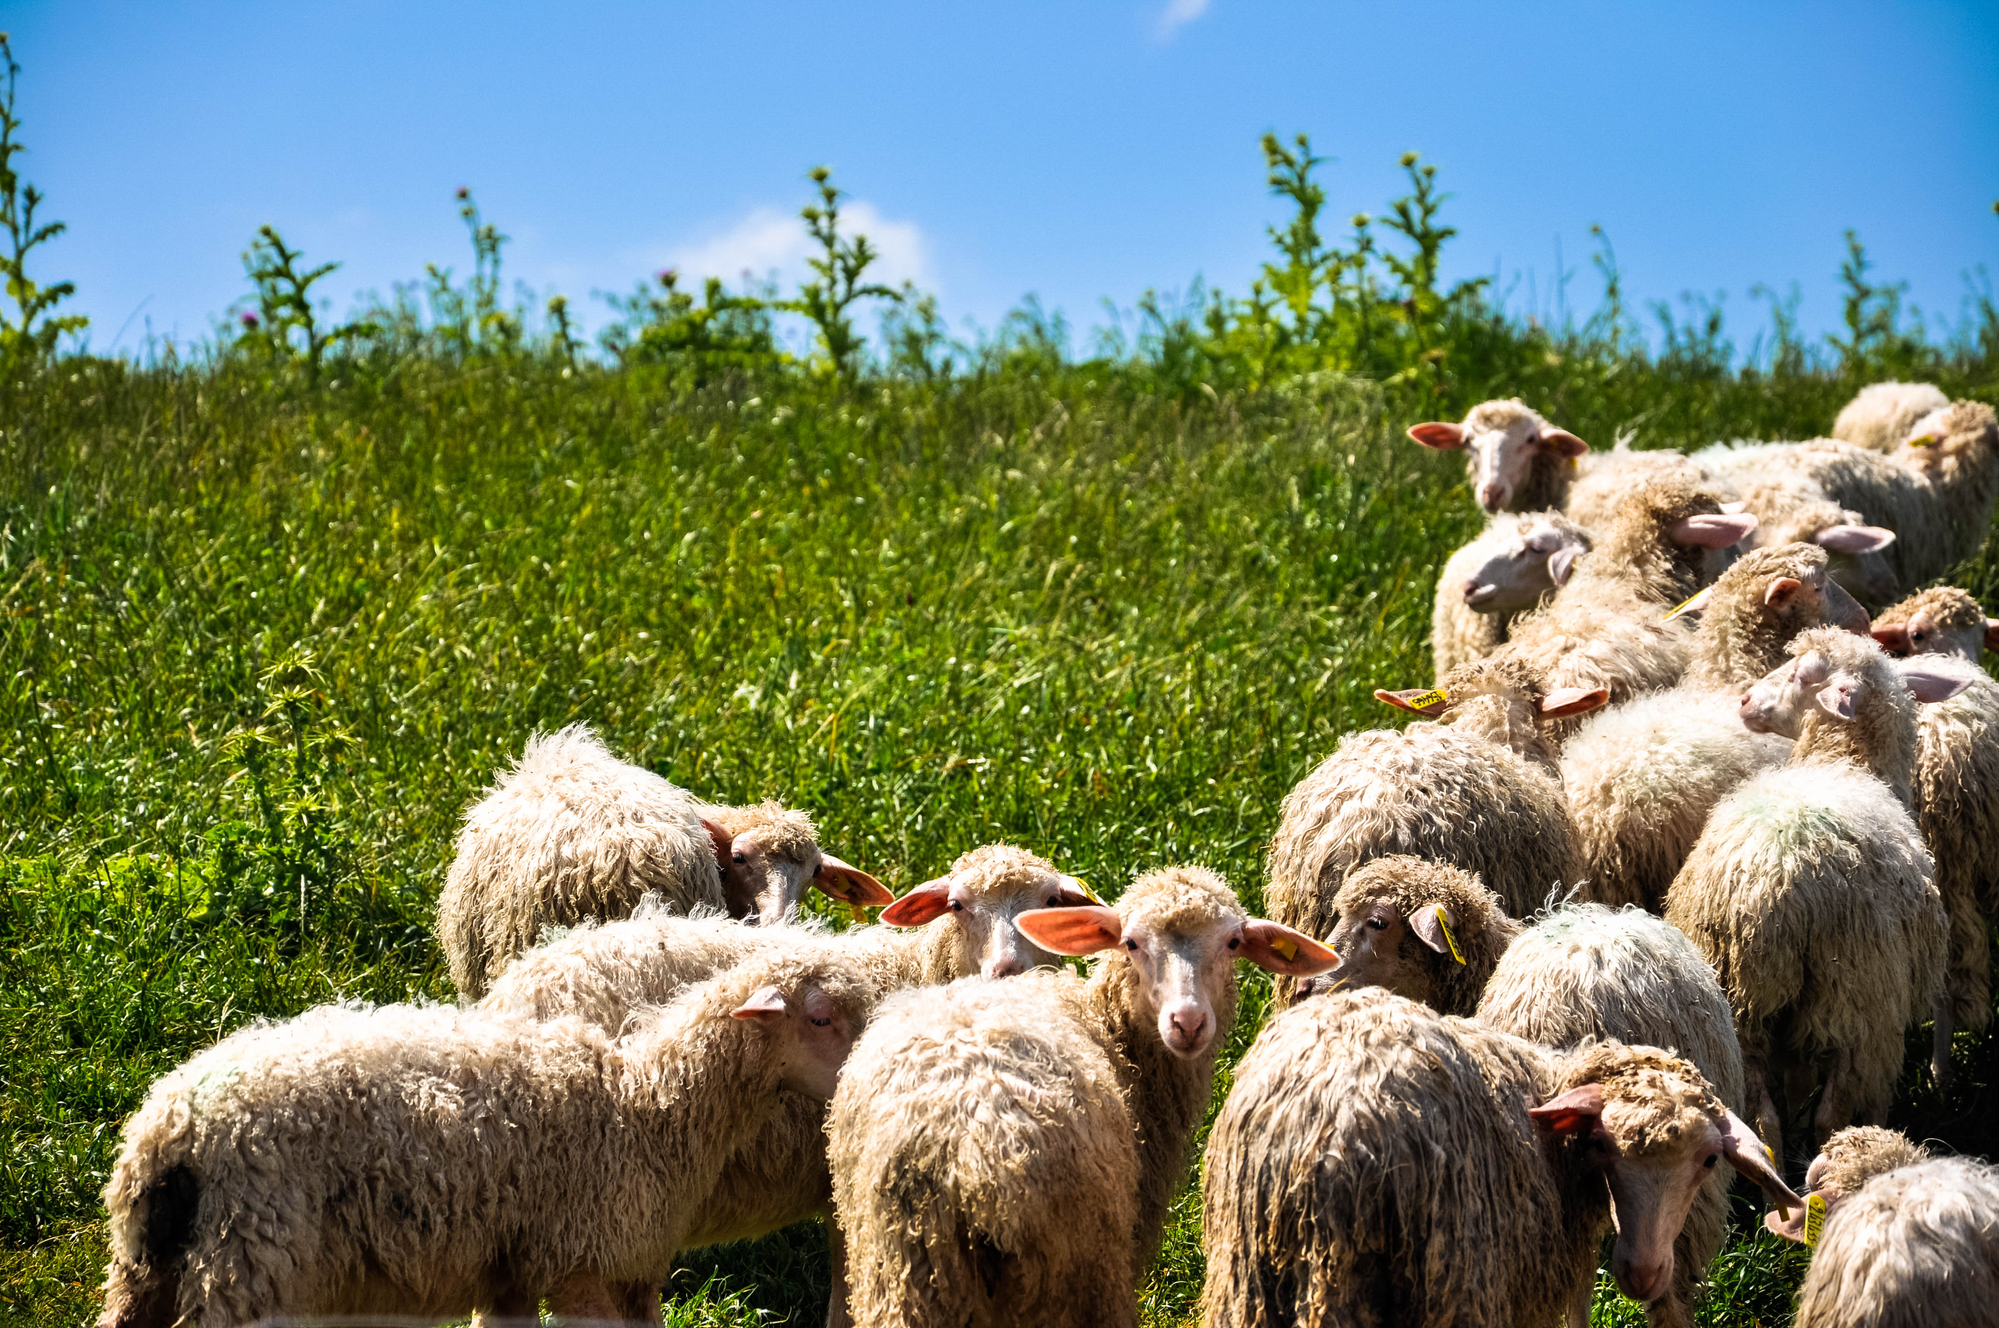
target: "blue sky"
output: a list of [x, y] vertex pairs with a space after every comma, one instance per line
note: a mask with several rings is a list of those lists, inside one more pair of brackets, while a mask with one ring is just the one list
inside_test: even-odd
[[465, 183], [507, 234], [507, 275], [604, 315], [593, 289], [622, 290], [659, 267], [797, 272], [807, 167], [828, 162], [898, 277], [934, 289], [951, 320], [989, 327], [1030, 291], [1084, 330], [1149, 287], [1243, 289], [1269, 250], [1263, 228], [1284, 211], [1264, 190], [1258, 136], [1306, 130], [1325, 156], [1330, 218], [1380, 209], [1400, 188], [1399, 154], [1421, 150], [1452, 194], [1452, 276], [1498, 273], [1518, 307], [1552, 308], [1557, 249], [1573, 273], [1568, 303], [1587, 313], [1601, 290], [1588, 261], [1593, 222], [1607, 230], [1638, 301], [1721, 290], [1741, 340], [1766, 323], [1748, 289], [1799, 283], [1806, 328], [1825, 332], [1838, 322], [1837, 268], [1848, 226], [1927, 312], [1958, 314], [1967, 269], [1999, 261], [1999, 4], [1248, 3], [1232, 0], [986, 5], [733, 3], [120, 3], [8, 0], [0, 9], [23, 64], [24, 170], [71, 232], [42, 253], [41, 276], [75, 279], [96, 348], [133, 349], [147, 331], [193, 338], [245, 291], [239, 254], [260, 222], [342, 269], [323, 286], [343, 312], [357, 292], [419, 277], [426, 262], [470, 265], [451, 193]]

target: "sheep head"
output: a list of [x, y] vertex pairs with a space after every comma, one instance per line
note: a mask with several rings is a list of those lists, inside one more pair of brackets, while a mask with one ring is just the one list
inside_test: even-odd
[[[1928, 1160], [1929, 1152], [1896, 1130], [1870, 1126], [1847, 1127], [1833, 1134], [1807, 1170], [1806, 1205], [1787, 1216], [1775, 1211], [1765, 1215], [1764, 1224], [1772, 1233], [1800, 1243], [1815, 1244], [1816, 1227], [1873, 1176]], [[1810, 1222], [1811, 1208], [1817, 1208], [1818, 1223]]]
[[1115, 908], [1101, 905], [1040, 909], [1021, 914], [1013, 924], [1037, 944], [1061, 954], [1078, 955], [1113, 952], [1105, 962], [1129, 964], [1136, 1014], [1155, 1020], [1160, 1039], [1173, 1055], [1190, 1060], [1211, 1052], [1224, 1030], [1219, 1008], [1226, 1003], [1229, 1020], [1233, 1018], [1235, 959], [1243, 959], [1275, 973], [1301, 977], [1325, 971], [1337, 962], [1336, 954], [1305, 934], [1273, 922], [1248, 917], [1220, 876], [1199, 867], [1178, 867], [1143, 876], [1127, 889]]
[[1496, 957], [1489, 933], [1509, 930], [1502, 902], [1469, 874], [1453, 866], [1404, 854], [1373, 859], [1349, 873], [1332, 902], [1335, 920], [1329, 943], [1340, 959], [1336, 968], [1298, 983], [1296, 999], [1302, 1000], [1321, 990], [1376, 985], [1449, 1014], [1468, 1014]]
[[1545, 512], [1519, 516], [1511, 534], [1462, 584], [1465, 605], [1480, 613], [1517, 613], [1534, 607], [1545, 594], [1567, 583], [1579, 557], [1590, 549], [1589, 535], [1557, 512]]
[[763, 925], [778, 925], [793, 914], [806, 888], [813, 887], [855, 909], [888, 905], [895, 897], [871, 875], [820, 849], [810, 819], [769, 802], [750, 808], [714, 809], [714, 819], [702, 818], [721, 874], [725, 906], [732, 918], [754, 917]]
[[1833, 628], [1805, 632], [1793, 643], [1794, 657], [1753, 684], [1741, 699], [1739, 710], [1744, 725], [1753, 732], [1773, 733], [1796, 740], [1803, 735], [1808, 724], [1851, 723], [1882, 704], [1894, 705], [1893, 698], [1884, 694], [1886, 687], [1899, 685], [1918, 703], [1936, 703], [1956, 695], [1969, 685], [1970, 678], [1911, 663], [1896, 664], [1883, 658], [1871, 641], [1863, 646], [1848, 633], [1844, 642]]
[[918, 885], [881, 913], [880, 921], [899, 927], [925, 926], [939, 919], [960, 931], [958, 950], [965, 968], [958, 976], [1006, 977], [1057, 962], [1057, 954], [1035, 944], [1015, 929], [1013, 921], [1028, 910], [1095, 905], [1097, 901], [1078, 878], [1061, 873], [1040, 856], [1006, 845], [987, 845], [959, 857], [948, 875]]
[[1430, 422], [1409, 426], [1408, 436], [1421, 445], [1438, 450], [1465, 450], [1470, 476], [1479, 505], [1489, 514], [1509, 509], [1518, 494], [1525, 492], [1536, 461], [1544, 458], [1571, 463], [1590, 449], [1587, 443], [1570, 433], [1553, 427], [1520, 400], [1493, 400], [1472, 408], [1463, 423]]
[[1923, 592], [1886, 611], [1872, 629], [1873, 638], [1893, 656], [1932, 654], [1957, 655], [1973, 665], [1979, 664], [1983, 649], [1999, 649], [1999, 619], [1988, 618], [1970, 593], [1955, 587], [1937, 587]]

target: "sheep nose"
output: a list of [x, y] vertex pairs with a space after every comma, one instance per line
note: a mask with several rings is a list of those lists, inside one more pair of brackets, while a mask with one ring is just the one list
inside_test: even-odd
[[1468, 601], [1480, 590], [1482, 583], [1477, 577], [1465, 579], [1462, 586], [1462, 593]]
[[1489, 512], [1497, 511], [1510, 496], [1510, 487], [1499, 481], [1487, 481], [1480, 485], [1478, 491], [1478, 500], [1481, 506]]
[[983, 976], [989, 979], [997, 979], [1020, 974], [1026, 971], [1026, 966], [1019, 956], [1010, 954], [987, 962], [982, 969]]
[[1181, 1045], [1190, 1047], [1197, 1045], [1207, 1026], [1207, 1012], [1199, 1010], [1175, 1011], [1170, 1016], [1170, 1022], [1176, 1038]]
[[1641, 1303], [1648, 1304], [1660, 1298], [1666, 1292], [1672, 1269], [1670, 1260], [1641, 1262], [1634, 1260], [1614, 1259], [1613, 1273], [1620, 1289], [1627, 1295]]

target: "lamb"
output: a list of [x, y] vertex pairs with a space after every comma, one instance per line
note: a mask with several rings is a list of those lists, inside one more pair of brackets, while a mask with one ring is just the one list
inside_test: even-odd
[[853, 1320], [863, 1327], [916, 1324], [1136, 1325], [1136, 1281], [1150, 1261], [1212, 1090], [1216, 1056], [1236, 1013], [1235, 958], [1296, 976], [1330, 966], [1333, 954], [1299, 933], [1246, 915], [1223, 880], [1200, 867], [1155, 872], [1133, 883], [1116, 905], [1049, 909], [1022, 914], [1016, 925], [1044, 947], [1075, 954], [1103, 952], [1087, 981], [1065, 973], [1040, 973], [998, 984], [967, 981], [886, 1001], [842, 1079], [828, 1123], [838, 1219], [848, 1239]]
[[1898, 1168], [1870, 1180], [1827, 1219], [1799, 1297], [1795, 1328], [1982, 1328], [1992, 1323], [1995, 1303], [1999, 1303], [1999, 1167], [1951, 1157]]
[[1522, 1324], [1586, 1321], [1601, 1236], [1613, 1224], [1618, 1232], [1610, 1269], [1624, 1292], [1648, 1304], [1654, 1322], [1671, 1321], [1676, 1236], [1711, 1170], [1722, 1157], [1787, 1208], [1800, 1202], [1770, 1167], [1753, 1132], [1715, 1095], [1697, 1067], [1657, 1049], [1608, 1041], [1563, 1054], [1471, 1021], [1447, 1017], [1377, 988], [1314, 997], [1272, 1018], [1235, 1071], [1234, 1084], [1211, 1133], [1204, 1172], [1205, 1324], [1210, 1328], [1351, 1324]]
[[[1743, 1111], [1743, 1067], [1732, 1013], [1711, 966], [1677, 928], [1636, 908], [1611, 909], [1597, 904], [1570, 904], [1551, 910], [1517, 939], [1500, 960], [1476, 1009], [1479, 1021], [1491, 1027], [1557, 1049], [1574, 1051], [1598, 1040], [1661, 1046], [1693, 1063], [1729, 1111]], [[1728, 1178], [1716, 1171], [1702, 1187], [1675, 1242], [1672, 1288], [1653, 1314], [1656, 1322], [1689, 1324], [1695, 1289], [1728, 1236]]]
[[1755, 530], [1755, 516], [1724, 512], [1713, 491], [1671, 476], [1653, 480], [1627, 494], [1608, 523], [1594, 527], [1596, 548], [1580, 558], [1576, 572], [1545, 607], [1514, 622], [1509, 639], [1491, 658], [1515, 660], [1539, 676], [1548, 688], [1606, 688], [1614, 705], [1652, 689], [1674, 685], [1687, 665], [1690, 636], [1684, 623], [1661, 615], [1706, 584], [1705, 554], [1732, 546]]
[[1455, 866], [1478, 876], [1515, 916], [1529, 913], [1552, 889], [1573, 878], [1579, 863], [1575, 830], [1555, 774], [1554, 755], [1541, 727], [1604, 703], [1604, 692], [1548, 692], [1519, 667], [1488, 659], [1463, 666], [1445, 679], [1441, 692], [1376, 693], [1385, 701], [1441, 719], [1404, 728], [1350, 734], [1286, 796], [1268, 857], [1267, 904], [1274, 919], [1309, 935], [1327, 937], [1335, 924], [1334, 900], [1349, 873], [1371, 859], [1402, 853]]
[[1523, 928], [1506, 913], [1504, 902], [1474, 877], [1454, 867], [1402, 854], [1373, 859], [1349, 873], [1332, 900], [1331, 949], [1340, 957], [1337, 967], [1297, 984], [1299, 1000], [1322, 988], [1380, 986], [1450, 1015], [1472, 1015], [1500, 957]]
[[1831, 1136], [1807, 1170], [1805, 1207], [1785, 1218], [1774, 1212], [1765, 1215], [1764, 1224], [1773, 1234], [1811, 1246], [1818, 1242], [1818, 1226], [1874, 1176], [1929, 1160], [1929, 1151], [1895, 1130], [1871, 1126], [1845, 1127]]
[[1883, 1118], [1902, 1059], [1904, 1029], [1935, 1009], [1945, 957], [1946, 922], [1931, 859], [1909, 811], [1917, 734], [1912, 698], [1933, 702], [1954, 694], [1961, 682], [1889, 660], [1870, 639], [1823, 626], [1800, 634], [1789, 647], [1794, 659], [1753, 686], [1741, 707], [1744, 723], [1795, 737], [1790, 764], [1751, 778], [1719, 803], [1667, 893], [1665, 913], [1715, 966], [1734, 1012], [1744, 1059], [1747, 1099], [1763, 1137], [1776, 1147], [1782, 1133], [1778, 1096], [1799, 1107], [1822, 1077], [1823, 1088], [1812, 1128], [1822, 1138], [1858, 1117], [1865, 1123]]
[[876, 997], [843, 966], [785, 956], [749, 963], [692, 990], [620, 1041], [573, 1017], [539, 1023], [456, 1007], [322, 1007], [285, 1022], [243, 1028], [159, 1080], [125, 1127], [121, 1151], [105, 1191], [112, 1255], [100, 1328], [231, 1327], [274, 1318], [356, 1316], [447, 1320], [475, 1312], [532, 1318], [543, 1296], [561, 1317], [656, 1317], [656, 1307], [615, 1294], [612, 1288], [656, 1288], [727, 1157], [777, 1109], [780, 1088], [825, 1098]]
[[1591, 548], [1590, 534], [1559, 512], [1494, 515], [1481, 535], [1455, 552], [1439, 572], [1432, 623], [1434, 672], [1439, 678], [1460, 664], [1483, 656], [1505, 640], [1511, 618], [1540, 604], [1553, 590], [1566, 583], [1577, 556]]
[[1905, 439], [1923, 416], [1950, 404], [1946, 395], [1933, 384], [1884, 381], [1865, 386], [1839, 413], [1832, 428], [1831, 437], [1876, 451], [1891, 452]]
[[1582, 876], [1590, 899], [1609, 904], [1635, 903], [1655, 912], [1720, 797], [1752, 775], [1782, 765], [1790, 746], [1782, 737], [1746, 730], [1733, 711], [1742, 690], [1785, 661], [1785, 647], [1798, 632], [1828, 623], [1866, 632], [1867, 614], [1829, 575], [1828, 554], [1818, 546], [1796, 543], [1752, 551], [1677, 612], [1701, 611], [1690, 647], [1688, 671], [1678, 685], [1591, 715], [1562, 749], [1561, 774], [1583, 852]]
[[702, 906], [773, 923], [786, 919], [808, 884], [857, 908], [887, 904], [894, 898], [873, 877], [820, 850], [810, 818], [769, 801], [749, 808], [709, 805], [647, 770], [619, 761], [586, 726], [576, 725], [531, 738], [518, 765], [468, 812], [438, 906], [437, 929], [456, 987], [469, 999], [477, 999], [515, 956], [532, 945], [545, 928], [626, 917], [645, 893], [655, 892], [683, 912]]

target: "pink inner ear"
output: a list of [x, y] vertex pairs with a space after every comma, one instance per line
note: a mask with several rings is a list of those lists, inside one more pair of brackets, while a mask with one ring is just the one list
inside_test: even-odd
[[1122, 920], [1114, 910], [1100, 905], [1031, 909], [1013, 919], [1016, 930], [1042, 948], [1058, 954], [1087, 955], [1118, 946], [1123, 934]]
[[1895, 532], [1881, 527], [1860, 525], [1831, 526], [1818, 532], [1813, 541], [1828, 550], [1856, 555], [1880, 551], [1895, 542]]
[[1766, 589], [1764, 601], [1767, 606], [1778, 607], [1787, 602], [1802, 585], [1800, 580], [1790, 577], [1778, 577], [1773, 579]]
[[895, 896], [870, 874], [822, 851], [820, 871], [812, 882], [826, 894], [858, 907], [881, 907], [895, 903]]
[[1871, 630], [1871, 637], [1887, 651], [1906, 654], [1910, 648], [1908, 628], [1905, 624], [1875, 625]]
[[786, 1002], [780, 989], [773, 984], [759, 989], [742, 1005], [732, 1012], [733, 1017], [741, 1019], [757, 1019], [783, 1016], [786, 1011]]
[[732, 839], [719, 825], [702, 817], [700, 822], [709, 837], [718, 868], [725, 874], [731, 864], [733, 845]]
[[1406, 432], [1411, 439], [1426, 447], [1439, 450], [1455, 450], [1465, 447], [1465, 435], [1461, 425], [1445, 422], [1427, 422], [1410, 426]]
[[1448, 954], [1450, 949], [1443, 932], [1438, 914], [1441, 908], [1445, 915], [1444, 922], [1454, 926], [1456, 920], [1449, 918], [1448, 910], [1439, 905], [1430, 905], [1419, 909], [1411, 920], [1411, 928], [1420, 940], [1430, 948], [1441, 954]]
[[1970, 685], [1971, 679], [1914, 667], [1903, 667], [1902, 676], [1914, 699], [1919, 703], [1934, 704], [1954, 697]]
[[1604, 1104], [1603, 1091], [1600, 1084], [1591, 1083], [1578, 1086], [1540, 1106], [1530, 1108], [1528, 1114], [1536, 1124], [1558, 1135], [1575, 1134], [1593, 1128], [1600, 1119]]
[[1844, 720], [1854, 719], [1855, 711], [1852, 688], [1845, 684], [1834, 683], [1824, 687], [1816, 695], [1817, 702], [1826, 712]]
[[1590, 712], [1608, 703], [1609, 697], [1607, 689], [1588, 689], [1568, 687], [1551, 690], [1543, 699], [1540, 706], [1541, 717], [1549, 719], [1567, 717]]
[[924, 925], [949, 911], [949, 877], [929, 881], [911, 890], [884, 909], [879, 916], [880, 921], [897, 927], [912, 927]]
[[1540, 432], [1539, 441], [1542, 447], [1557, 454], [1572, 458], [1579, 457], [1591, 450], [1588, 443], [1566, 430], [1554, 429], [1547, 429]]
[[1243, 926], [1241, 947], [1236, 951], [1236, 956], [1274, 973], [1303, 977], [1325, 972], [1337, 966], [1341, 960], [1334, 951], [1304, 933], [1264, 919], [1249, 919]]
[[1577, 559], [1583, 551], [1571, 546], [1564, 546], [1555, 551], [1550, 557], [1548, 565], [1550, 576], [1555, 586], [1560, 587], [1567, 584], [1573, 572]]
[[1726, 548], [1741, 541], [1756, 530], [1759, 520], [1751, 513], [1718, 513], [1691, 516], [1675, 523], [1667, 532], [1670, 539], [1683, 545], [1713, 549]]

